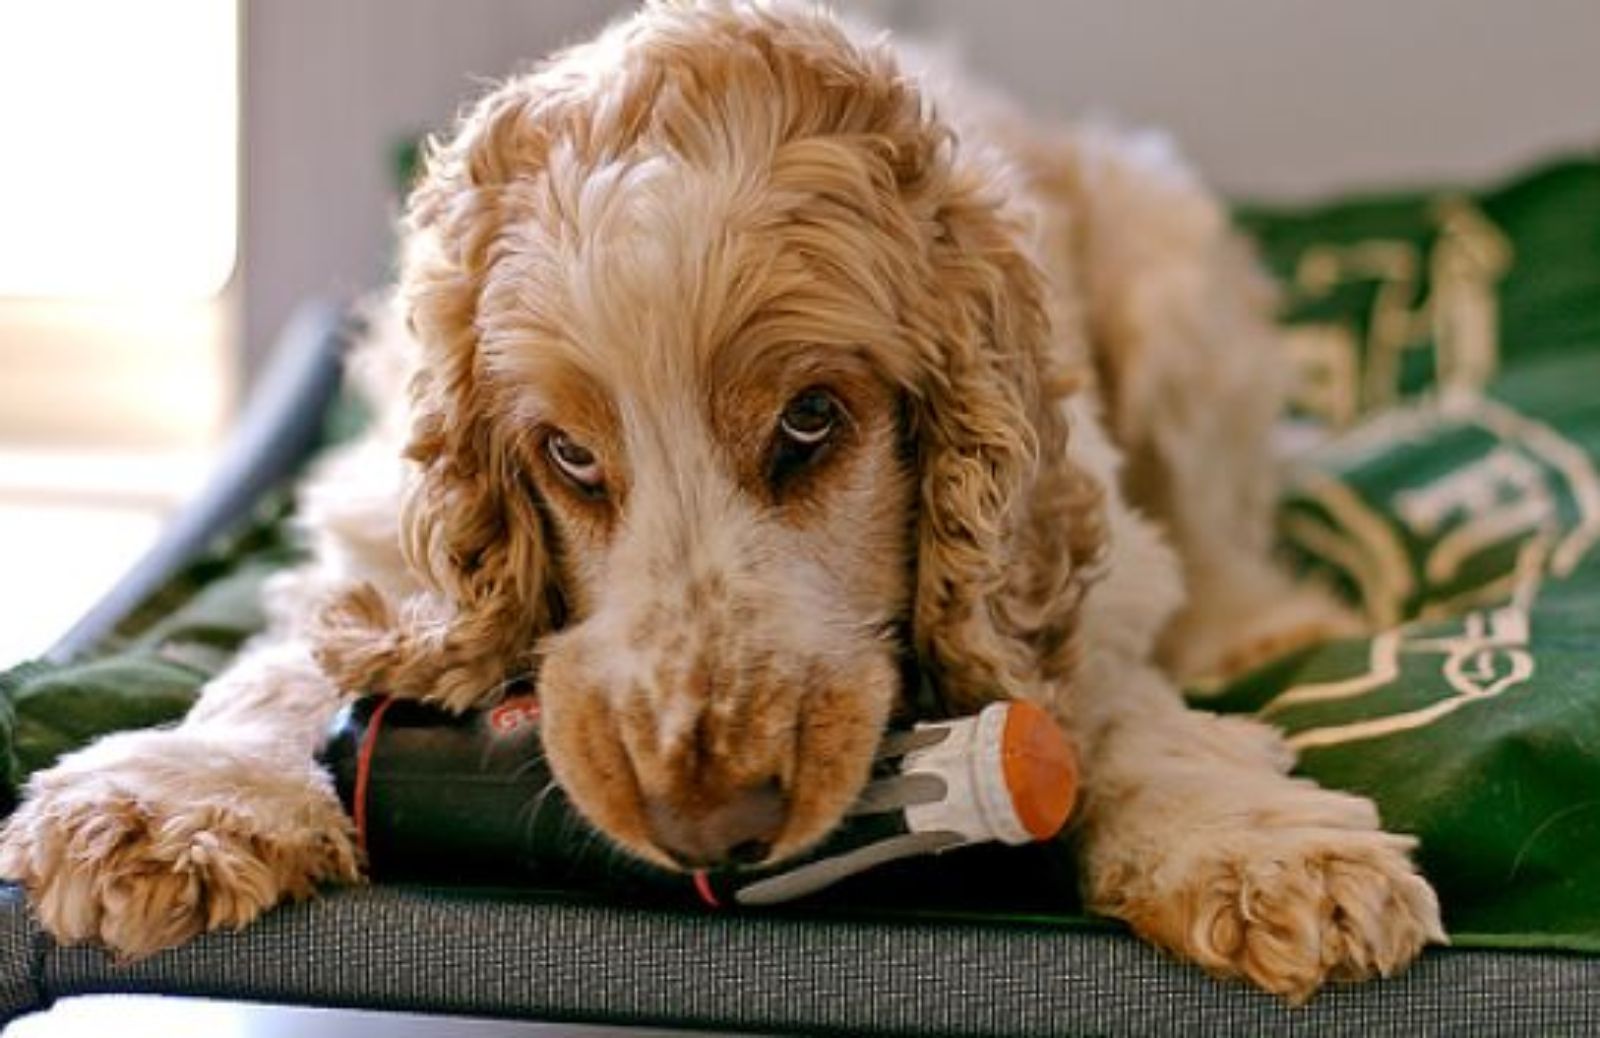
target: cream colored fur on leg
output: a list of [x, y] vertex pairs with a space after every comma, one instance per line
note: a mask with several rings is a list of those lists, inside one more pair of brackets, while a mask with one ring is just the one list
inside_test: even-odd
[[[191, 718], [174, 730], [137, 731], [112, 736], [69, 756], [30, 782], [24, 804], [8, 822], [0, 849], [0, 872], [28, 887], [39, 922], [63, 942], [98, 941], [126, 957], [139, 957], [189, 939], [204, 930], [241, 927], [280, 901], [308, 897], [321, 882], [357, 880], [358, 867], [347, 820], [313, 754], [337, 699], [300, 647], [280, 645], [256, 649], [209, 689]], [[271, 696], [273, 709], [261, 709], [263, 694]]]
[[1302, 644], [1359, 630], [1358, 621], [1319, 587], [1296, 584], [1270, 558], [1275, 473], [1269, 447], [1280, 358], [1253, 270], [1242, 264], [1217, 203], [1202, 191], [1166, 147], [1141, 139], [1092, 131], [1069, 146], [1084, 168], [1078, 205], [1091, 264], [1090, 318], [1104, 373], [1113, 447], [1091, 407], [1080, 406], [1071, 417], [1081, 463], [1143, 506], [1136, 511], [1119, 490], [1107, 501], [1113, 538], [1106, 578], [1091, 598], [1082, 635], [1085, 655], [1061, 711], [1073, 718], [1084, 754], [1085, 800], [1080, 832], [1086, 900], [1094, 910], [1122, 918], [1148, 939], [1222, 976], [1238, 976], [1297, 1002], [1329, 980], [1388, 975], [1408, 964], [1427, 942], [1445, 942], [1436, 896], [1409, 860], [1415, 840], [1385, 833], [1370, 801], [1288, 776], [1294, 754], [1272, 728], [1247, 718], [1213, 716], [1185, 706], [1174, 680], [1238, 671]]
[[99, 942], [123, 958], [137, 958], [179, 944], [207, 930], [239, 928], [282, 901], [309, 897], [320, 883], [356, 882], [361, 877], [351, 824], [315, 756], [342, 697], [313, 661], [302, 629], [324, 589], [358, 572], [394, 590], [412, 586], [398, 549], [397, 520], [406, 379], [410, 369], [411, 345], [386, 305], [372, 312], [373, 332], [351, 366], [351, 377], [377, 409], [373, 428], [364, 440], [330, 454], [301, 489], [299, 518], [314, 549], [315, 561], [270, 581], [266, 594], [271, 630], [206, 687], [188, 717], [176, 729], [127, 732], [109, 737], [66, 757], [28, 782], [22, 805], [0, 831], [0, 875], [25, 886], [41, 924], [61, 942]]

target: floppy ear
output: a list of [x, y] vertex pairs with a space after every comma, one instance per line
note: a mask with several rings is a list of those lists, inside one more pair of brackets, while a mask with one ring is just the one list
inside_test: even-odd
[[[1023, 229], [1003, 208], [993, 184], [979, 173], [954, 168], [917, 180], [932, 196], [914, 204], [932, 215], [928, 250], [931, 285], [912, 319], [926, 369], [914, 414], [920, 470], [914, 629], [919, 654], [935, 674], [950, 708], [969, 711], [993, 699], [1038, 696], [1040, 682], [1066, 679], [1071, 671], [1077, 610], [1084, 587], [1105, 540], [1101, 487], [1067, 453], [1068, 430], [1060, 401], [1071, 389], [1045, 306], [1043, 276], [1021, 246]], [[934, 161], [955, 161], [941, 148], [930, 155]]]
[[368, 584], [346, 590], [325, 608], [312, 634], [319, 663], [342, 688], [430, 700], [460, 710], [499, 693], [505, 680], [529, 668], [534, 641], [555, 624], [560, 607], [541, 511], [532, 482], [523, 476], [509, 432], [495, 421], [495, 401], [484, 377], [475, 318], [501, 229], [518, 215], [510, 185], [542, 168], [545, 136], [536, 79], [511, 82], [476, 106], [452, 143], [434, 150], [409, 206], [401, 294], [419, 350], [418, 372], [411, 387], [413, 424], [405, 455], [414, 467], [403, 500], [400, 529], [404, 555], [426, 589], [396, 603]]
[[[870, 221], [884, 251], [860, 267], [892, 301], [902, 337], [888, 362], [910, 404], [919, 473], [913, 636], [921, 663], [933, 672], [950, 708], [969, 711], [992, 699], [1042, 696], [1041, 683], [1069, 678], [1079, 600], [1105, 539], [1102, 492], [1094, 477], [1071, 462], [1062, 398], [1073, 388], [1065, 370], [1073, 329], [1051, 329], [1042, 273], [1026, 250], [1023, 221], [1007, 207], [1012, 188], [983, 156], [966, 152], [886, 47], [847, 42], [821, 25], [815, 41], [787, 26], [784, 44], [765, 55], [784, 85], [776, 100], [799, 99], [786, 113], [785, 131], [808, 161], [804, 174], [829, 197], [849, 200], [841, 210]], [[870, 182], [875, 204], [864, 204], [838, 181]], [[848, 161], [819, 144], [855, 149]]]

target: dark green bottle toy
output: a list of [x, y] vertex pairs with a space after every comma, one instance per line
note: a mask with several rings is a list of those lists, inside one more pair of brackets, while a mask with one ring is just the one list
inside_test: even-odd
[[487, 709], [456, 716], [416, 702], [374, 697], [354, 701], [339, 715], [324, 755], [342, 800], [351, 814], [374, 877], [449, 878], [470, 874], [500, 881], [607, 889], [628, 894], [700, 900], [712, 906], [772, 904], [802, 896], [885, 862], [990, 841], [1018, 844], [1051, 838], [1065, 825], [1077, 793], [1076, 759], [1060, 730], [1041, 708], [1024, 702], [994, 703], [974, 717], [922, 724], [886, 735], [875, 763], [874, 776], [837, 830], [811, 853], [775, 866], [683, 873], [658, 868], [620, 851], [581, 818], [551, 776], [540, 745], [538, 701], [531, 695], [515, 695]]

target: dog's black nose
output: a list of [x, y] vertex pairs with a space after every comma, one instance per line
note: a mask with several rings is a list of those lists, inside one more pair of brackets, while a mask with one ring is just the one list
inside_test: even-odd
[[788, 802], [780, 786], [775, 780], [747, 787], [708, 810], [688, 810], [664, 798], [650, 798], [647, 804], [647, 812], [653, 837], [660, 848], [685, 868], [698, 868], [729, 864], [754, 865], [767, 858], [787, 818]]

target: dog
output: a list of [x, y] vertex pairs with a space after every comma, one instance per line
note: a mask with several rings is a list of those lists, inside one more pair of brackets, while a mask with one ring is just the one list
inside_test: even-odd
[[1384, 832], [1371, 802], [1290, 776], [1291, 752], [1270, 727], [1186, 706], [1179, 687], [1360, 626], [1325, 590], [1295, 580], [1272, 560], [1273, 426], [1288, 378], [1271, 320], [1273, 292], [1217, 203], [1160, 137], [1091, 126], [1048, 127], [826, 12], [788, 4], [657, 2], [487, 94], [431, 152], [408, 206], [400, 289], [355, 367], [377, 411], [368, 437], [330, 458], [304, 489], [301, 517], [315, 557], [271, 589], [275, 621], [173, 729], [115, 734], [36, 775], [0, 839], [0, 873], [26, 886], [41, 924], [61, 941], [96, 941], [127, 957], [146, 955], [361, 874], [351, 828], [314, 756], [340, 696], [366, 688], [468, 709], [536, 673], [550, 766], [581, 814], [620, 848], [668, 868], [779, 861], [818, 843], [861, 790], [911, 656], [957, 712], [1009, 697], [1043, 703], [1072, 735], [1085, 776], [1076, 842], [1087, 905], [1201, 967], [1301, 1001], [1329, 980], [1393, 973], [1443, 934], [1435, 895], [1409, 859], [1414, 840]]

